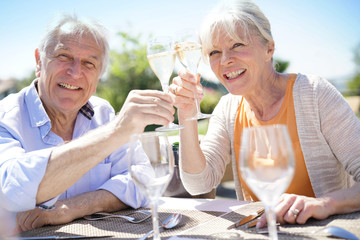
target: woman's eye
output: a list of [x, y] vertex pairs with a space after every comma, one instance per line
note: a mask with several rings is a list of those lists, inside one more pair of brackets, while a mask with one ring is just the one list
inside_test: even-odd
[[209, 54], [209, 57], [213, 56], [215, 54], [219, 53], [219, 51], [215, 50], [213, 52], [212, 50]]
[[244, 44], [242, 43], [235, 43], [233, 46], [233, 48], [238, 48], [236, 47], [244, 46]]

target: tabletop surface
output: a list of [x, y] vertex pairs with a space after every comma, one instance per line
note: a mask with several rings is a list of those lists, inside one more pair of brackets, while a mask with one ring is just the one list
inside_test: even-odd
[[[161, 198], [159, 208], [159, 223], [173, 213], [179, 213], [183, 214], [181, 223], [175, 228], [163, 231], [160, 238], [173, 240], [180, 239], [268, 239], [267, 234], [258, 234], [256, 228], [246, 228], [249, 223], [234, 229], [233, 224], [237, 221], [261, 208], [262, 204], [258, 202], [244, 202], [233, 200], [165, 198]], [[150, 218], [143, 222], [138, 224], [129, 223], [122, 219], [118, 218], [103, 219], [105, 220], [91, 221], [80, 219], [76, 220], [68, 224], [55, 226], [47, 226], [22, 233], [21, 236], [31, 237], [52, 236], [77, 236], [81, 235], [90, 236], [113, 236], [108, 239], [137, 239], [152, 229], [152, 220]], [[337, 226], [345, 228], [360, 237], [360, 212], [350, 213], [352, 214], [335, 215], [325, 220], [310, 219], [305, 225], [283, 225], [278, 228], [282, 231], [288, 232], [290, 234], [279, 234], [279, 239], [330, 239], [326, 233], [319, 232], [315, 234], [311, 234], [314, 230], [318, 230], [326, 226]], [[129, 209], [115, 212], [124, 215], [133, 212], [134, 210]]]

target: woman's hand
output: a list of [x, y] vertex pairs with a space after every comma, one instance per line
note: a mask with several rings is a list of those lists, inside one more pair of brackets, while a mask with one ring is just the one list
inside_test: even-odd
[[179, 119], [185, 119], [191, 117], [195, 115], [197, 111], [195, 101], [195, 97], [197, 97], [199, 102], [203, 99], [203, 94], [202, 87], [200, 83], [200, 73], [195, 76], [190, 73], [184, 69], [183, 69], [178, 72], [178, 76], [174, 78], [172, 83], [169, 88], [171, 93], [175, 95], [175, 101], [174, 105], [178, 108]]
[[[279, 202], [275, 208], [276, 215], [277, 221], [281, 224], [287, 224], [285, 223], [294, 224], [305, 224], [309, 218], [315, 218], [321, 220], [325, 219], [333, 214], [333, 210], [328, 203], [329, 199], [325, 197], [323, 198], [316, 198], [284, 193], [280, 198]], [[266, 217], [264, 214], [259, 220], [257, 224], [257, 228], [261, 228], [266, 226]]]

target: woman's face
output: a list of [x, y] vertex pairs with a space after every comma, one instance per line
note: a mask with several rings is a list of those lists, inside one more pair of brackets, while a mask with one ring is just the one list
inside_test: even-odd
[[217, 77], [230, 93], [237, 95], [244, 95], [255, 91], [261, 85], [261, 81], [267, 77], [265, 75], [268, 68], [268, 64], [272, 64], [271, 60], [273, 53], [273, 44], [264, 44], [259, 36], [251, 35], [247, 38], [243, 33], [242, 29], [238, 28], [238, 36], [241, 41], [232, 39], [222, 30], [215, 32], [214, 36], [216, 36], [217, 41], [213, 41], [214, 49], [209, 49], [208, 54], [211, 68]]

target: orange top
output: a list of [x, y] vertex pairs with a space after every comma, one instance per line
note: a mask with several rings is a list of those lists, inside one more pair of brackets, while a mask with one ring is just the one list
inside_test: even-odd
[[[268, 121], [264, 121], [258, 120], [252, 112], [249, 105], [243, 97], [237, 111], [235, 122], [234, 135], [234, 143], [235, 155], [237, 160], [237, 164], [239, 167], [239, 154], [241, 142], [242, 129], [253, 126], [280, 124], [287, 125], [289, 132], [290, 138], [292, 142], [295, 159], [295, 171], [293, 179], [288, 188], [285, 192], [295, 194], [307, 196], [311, 197], [315, 197], [308, 174], [305, 163], [297, 131], [295, 112], [293, 100], [293, 88], [297, 75], [295, 74], [290, 74], [284, 99], [279, 113], [272, 119]], [[239, 179], [246, 195], [250, 195], [253, 201], [258, 201], [258, 199], [255, 195], [249, 188], [241, 177], [241, 173], [238, 166]]]

